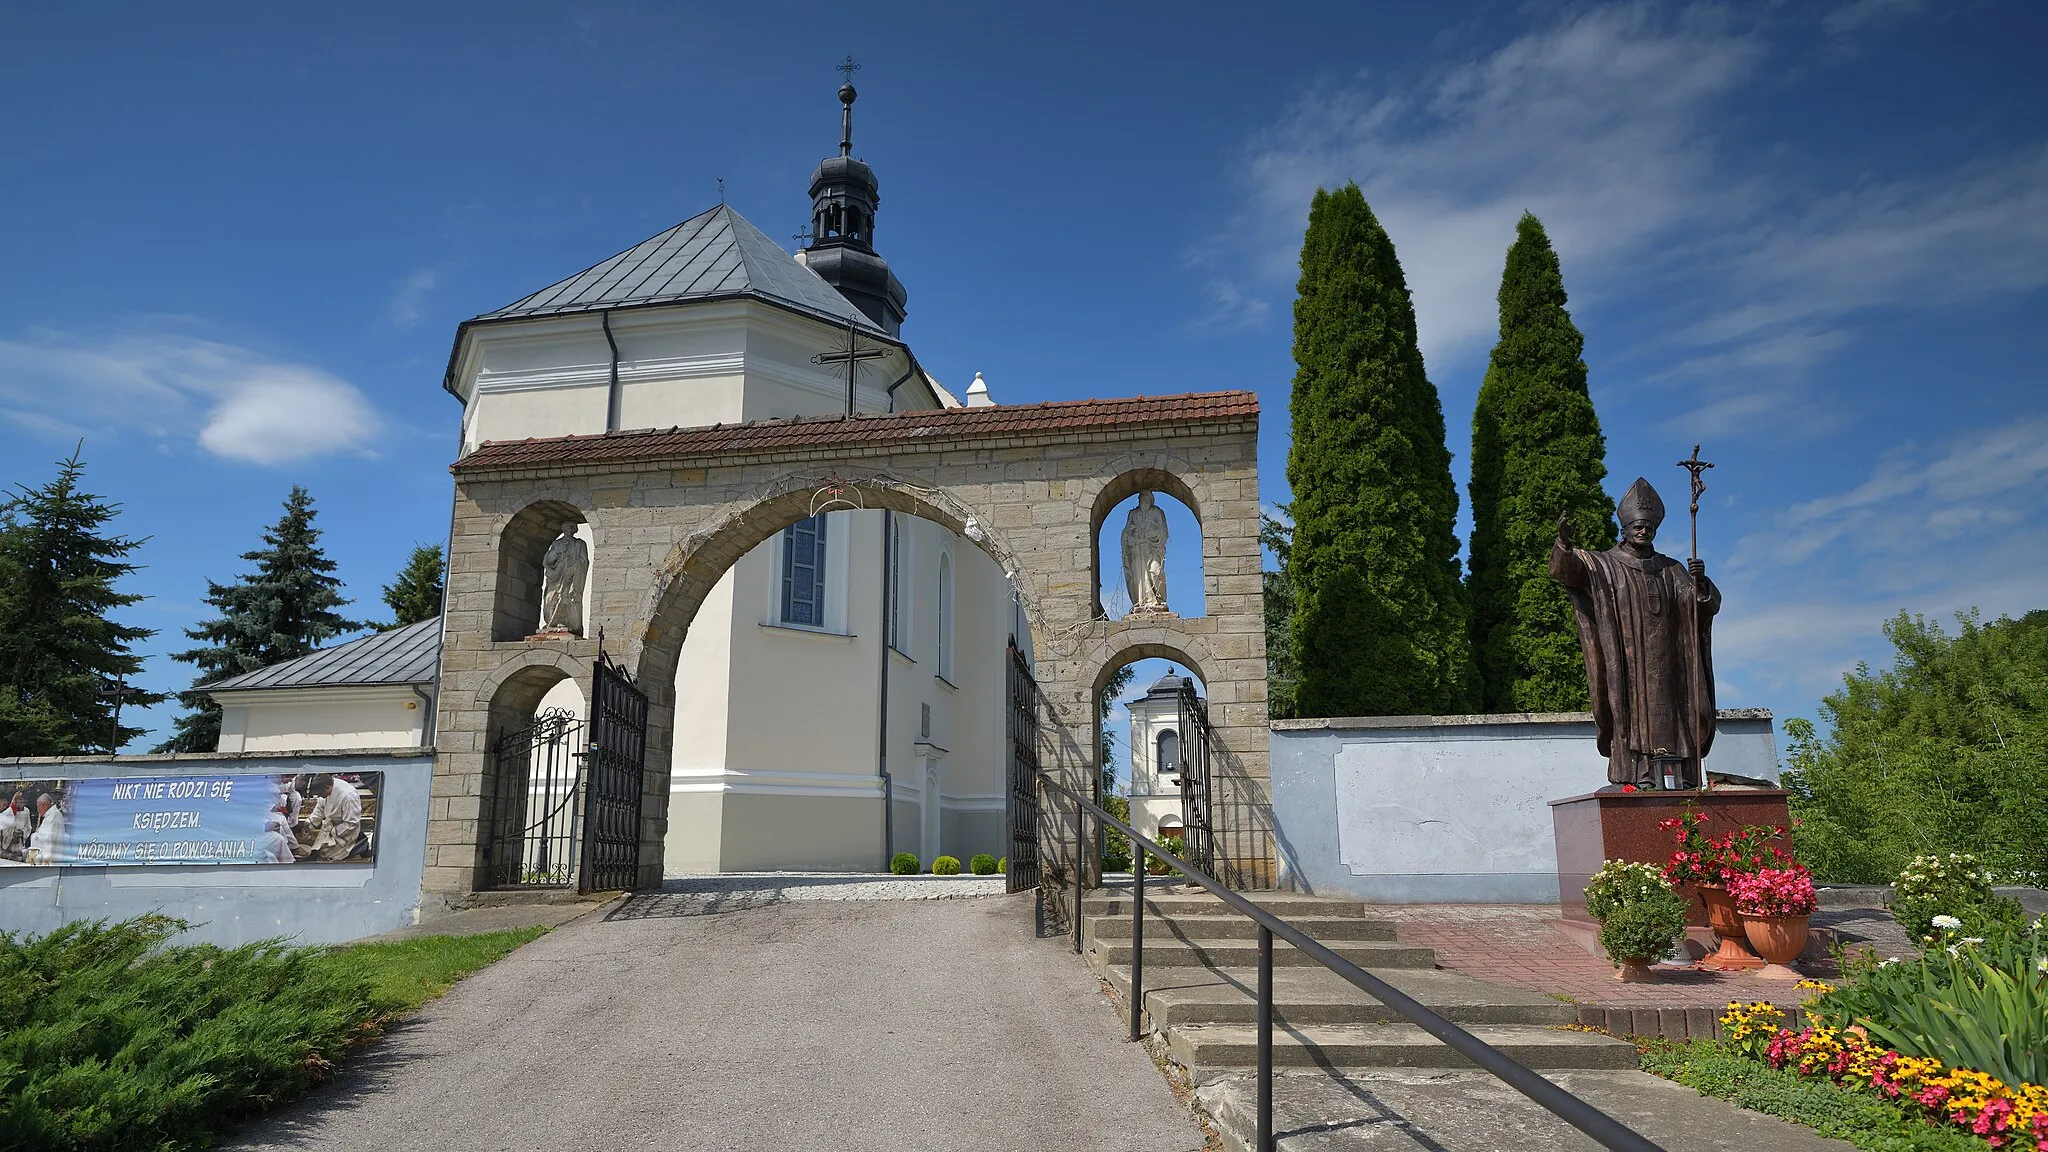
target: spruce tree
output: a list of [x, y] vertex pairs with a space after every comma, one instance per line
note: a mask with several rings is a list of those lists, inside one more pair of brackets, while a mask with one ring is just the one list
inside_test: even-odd
[[[138, 569], [124, 559], [144, 542], [104, 532], [121, 509], [82, 489], [82, 445], [58, 465], [58, 476], [38, 488], [17, 488], [0, 506], [0, 756], [80, 754], [119, 747], [145, 730], [125, 725], [115, 731], [114, 697], [117, 686], [139, 673], [143, 663], [131, 648], [154, 631], [115, 623], [108, 613], [144, 600], [144, 596], [116, 591], [116, 582]], [[129, 689], [124, 702], [144, 706], [163, 700], [163, 695]]]
[[395, 615], [393, 621], [379, 627], [389, 630], [436, 618], [441, 614], [443, 599], [443, 555], [440, 545], [415, 545], [406, 565], [390, 583], [382, 587], [382, 598]]
[[1467, 614], [1457, 558], [1455, 491], [1440, 400], [1423, 367], [1411, 299], [1392, 243], [1355, 184], [1314, 194], [1303, 246], [1295, 318], [1292, 444], [1287, 467], [1295, 522], [1288, 567], [1296, 599], [1292, 634], [1299, 675], [1294, 708], [1302, 716], [1451, 713], [1467, 708], [1471, 670]]
[[1499, 293], [1500, 333], [1475, 406], [1470, 494], [1474, 522], [1468, 558], [1474, 652], [1479, 671], [1482, 710], [1497, 712], [1574, 711], [1588, 707], [1588, 690], [1573, 611], [1562, 588], [1548, 577], [1548, 559], [1560, 513], [1570, 518], [1577, 546], [1596, 550], [1611, 547], [1616, 537], [1611, 502], [1603, 490], [1605, 441], [1589, 394], [1582, 336], [1571, 320], [1557, 257], [1538, 218], [1524, 213], [1507, 256]]
[[195, 665], [201, 673], [191, 688], [178, 696], [187, 713], [177, 718], [175, 734], [157, 749], [161, 752], [209, 752], [217, 749], [221, 709], [203, 689], [206, 684], [307, 654], [329, 639], [368, 626], [341, 616], [335, 610], [350, 602], [340, 595], [341, 581], [331, 574], [337, 566], [321, 551], [312, 497], [296, 484], [284, 504], [284, 515], [262, 537], [268, 547], [241, 554], [257, 568], [230, 586], [208, 581], [207, 602], [221, 614], [185, 632], [204, 646], [174, 654], [173, 659]]

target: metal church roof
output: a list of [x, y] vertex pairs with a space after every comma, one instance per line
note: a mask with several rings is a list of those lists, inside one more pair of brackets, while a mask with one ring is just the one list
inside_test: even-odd
[[505, 307], [474, 318], [473, 323], [694, 300], [752, 296], [840, 323], [850, 322], [873, 334], [885, 333], [821, 277], [801, 263], [729, 206], [720, 204], [602, 262]]
[[212, 693], [252, 690], [342, 686], [428, 684], [437, 678], [441, 647], [441, 619], [435, 618], [351, 641], [203, 686], [203, 690]]

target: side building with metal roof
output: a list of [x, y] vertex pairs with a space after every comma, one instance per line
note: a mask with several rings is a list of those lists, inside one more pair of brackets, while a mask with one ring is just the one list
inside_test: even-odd
[[219, 752], [275, 752], [431, 746], [433, 739], [434, 702], [441, 652], [441, 619], [436, 618], [334, 645], [291, 660], [245, 673], [208, 686], [207, 691], [223, 708]]

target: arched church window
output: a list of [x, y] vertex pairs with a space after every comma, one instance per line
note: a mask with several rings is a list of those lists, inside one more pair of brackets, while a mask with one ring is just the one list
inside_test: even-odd
[[938, 572], [936, 636], [938, 675], [950, 681], [953, 677], [954, 592], [952, 563], [950, 554], [940, 553]]
[[783, 623], [811, 627], [825, 627], [825, 581], [827, 540], [826, 515], [821, 513], [791, 525], [783, 532], [781, 618]]
[[1180, 739], [1176, 730], [1169, 729], [1159, 732], [1157, 743], [1156, 770], [1161, 776], [1178, 773], [1180, 769]]

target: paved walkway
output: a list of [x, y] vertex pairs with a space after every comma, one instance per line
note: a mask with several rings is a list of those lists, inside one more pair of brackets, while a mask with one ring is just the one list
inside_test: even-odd
[[[1562, 914], [1556, 906], [1520, 905], [1401, 905], [1373, 909], [1396, 922], [1401, 941], [1435, 948], [1439, 966], [1494, 982], [1568, 997], [1581, 1003], [1623, 1006], [1720, 1009], [1732, 1000], [1771, 1000], [1789, 1008], [1808, 995], [1787, 982], [1697, 968], [1658, 967], [1659, 979], [1655, 983], [1625, 984], [1615, 980], [1613, 967], [1605, 958], [1595, 956], [1551, 924]], [[1823, 910], [1813, 924], [1836, 929], [1846, 944], [1865, 944], [1888, 956], [1907, 950], [1904, 934], [1883, 910]], [[1826, 979], [1836, 973], [1831, 963], [1806, 965], [1809, 975]]]
[[462, 984], [361, 1055], [336, 1083], [243, 1128], [229, 1148], [351, 1152], [564, 1149], [1015, 1150], [1191, 1152], [1203, 1146], [1202, 1133], [1141, 1048], [1124, 1042], [1120, 1022], [1083, 963], [1056, 939], [1032, 940], [1030, 895], [959, 900], [793, 900], [775, 893], [802, 884], [682, 885], [565, 925]]

